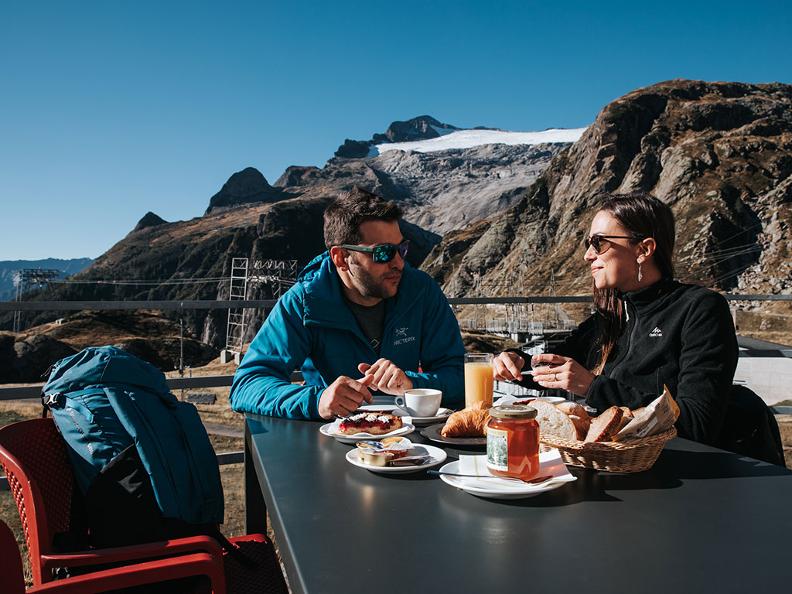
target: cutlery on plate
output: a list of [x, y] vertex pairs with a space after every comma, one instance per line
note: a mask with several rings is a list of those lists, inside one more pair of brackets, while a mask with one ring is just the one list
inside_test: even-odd
[[431, 455], [416, 455], [414, 456], [408, 456], [391, 460], [389, 466], [398, 466], [423, 465], [431, 460]]

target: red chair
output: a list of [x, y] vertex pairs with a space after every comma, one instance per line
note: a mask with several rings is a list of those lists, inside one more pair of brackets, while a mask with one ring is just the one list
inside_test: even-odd
[[14, 535], [5, 523], [0, 520], [0, 557], [3, 569], [0, 573], [0, 591], [4, 594], [17, 594], [49, 592], [55, 594], [91, 594], [126, 588], [160, 583], [195, 576], [208, 576], [213, 594], [225, 594], [225, 581], [222, 569], [209, 553], [198, 553], [172, 557], [155, 561], [138, 563], [64, 579], [33, 587], [26, 591], [21, 558]]
[[257, 561], [254, 568], [247, 567], [225, 553], [217, 541], [208, 536], [197, 536], [128, 546], [60, 553], [53, 548], [56, 533], [68, 533], [72, 525], [72, 495], [75, 487], [73, 475], [65, 443], [50, 418], [17, 422], [0, 429], [0, 464], [5, 470], [10, 489], [19, 511], [31, 562], [34, 586], [53, 581], [52, 569], [60, 567], [87, 567], [99, 565], [130, 563], [143, 560], [199, 552], [209, 553], [224, 570], [228, 592], [235, 593], [246, 591], [286, 593], [287, 588], [271, 543], [262, 534], [253, 534], [230, 539], [248, 558]]

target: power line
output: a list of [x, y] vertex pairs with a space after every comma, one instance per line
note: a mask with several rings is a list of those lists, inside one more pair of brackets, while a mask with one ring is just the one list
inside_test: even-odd
[[65, 279], [61, 280], [51, 281], [54, 284], [77, 284], [102, 285], [179, 285], [225, 282], [231, 277], [204, 277], [202, 278], [164, 279], [145, 280], [135, 279], [121, 279], [117, 280], [107, 279], [83, 280], [69, 280]]

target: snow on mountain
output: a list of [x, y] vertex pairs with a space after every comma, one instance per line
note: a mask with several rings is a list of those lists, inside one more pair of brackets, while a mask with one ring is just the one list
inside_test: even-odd
[[368, 156], [375, 156], [391, 150], [412, 151], [424, 153], [455, 149], [461, 149], [490, 144], [523, 145], [533, 145], [545, 143], [575, 143], [587, 128], [565, 129], [550, 129], [538, 132], [514, 132], [498, 130], [478, 129], [461, 130], [439, 129], [434, 127], [441, 136], [437, 138], [410, 142], [388, 143], [378, 144], [372, 147]]

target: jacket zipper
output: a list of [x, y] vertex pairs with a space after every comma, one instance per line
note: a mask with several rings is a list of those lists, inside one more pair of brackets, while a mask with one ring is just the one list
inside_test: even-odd
[[[638, 314], [637, 308], [633, 308], [634, 325], [628, 337], [628, 342], [624, 351], [618, 361], [614, 365], [609, 372], [608, 377], [613, 377], [616, 370], [625, 360], [628, 356], [633, 338], [638, 328], [639, 319]], [[625, 307], [627, 307], [627, 303], [625, 300]]]

